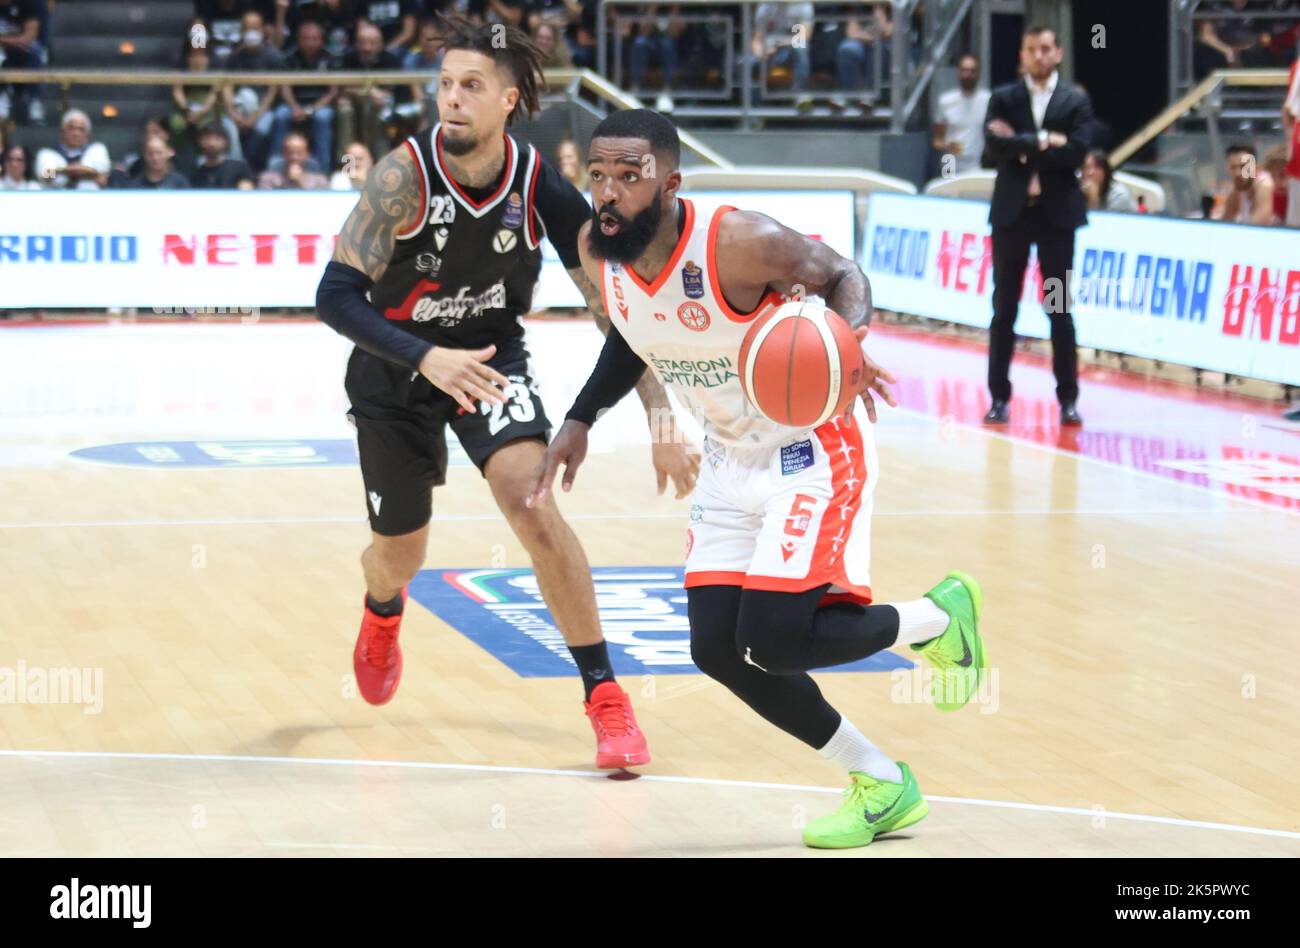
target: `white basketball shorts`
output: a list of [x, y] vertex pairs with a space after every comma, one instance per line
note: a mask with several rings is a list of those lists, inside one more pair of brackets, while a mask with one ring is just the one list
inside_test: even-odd
[[694, 495], [688, 531], [685, 586], [733, 585], [760, 590], [802, 592], [830, 583], [825, 601], [846, 600], [870, 604], [870, 525], [878, 462], [871, 425], [860, 402], [848, 423], [839, 417], [772, 450], [766, 462], [708, 443]]

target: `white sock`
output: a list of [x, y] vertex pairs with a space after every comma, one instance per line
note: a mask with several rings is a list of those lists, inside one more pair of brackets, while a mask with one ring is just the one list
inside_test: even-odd
[[834, 761], [848, 771], [862, 772], [878, 779], [896, 783], [903, 782], [902, 773], [896, 762], [868, 740], [846, 717], [841, 716], [841, 723], [829, 742], [819, 750], [822, 755]]
[[899, 630], [896, 645], [906, 645], [923, 643], [936, 637], [944, 632], [950, 621], [950, 616], [928, 598], [901, 603], [890, 603], [899, 613]]

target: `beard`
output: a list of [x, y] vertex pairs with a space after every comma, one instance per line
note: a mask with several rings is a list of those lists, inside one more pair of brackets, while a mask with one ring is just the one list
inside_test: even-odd
[[[613, 208], [606, 208], [601, 211], [592, 208], [592, 226], [589, 231], [588, 248], [595, 258], [626, 264], [630, 264], [641, 256], [649, 246], [658, 230], [663, 214], [662, 204], [660, 198], [662, 192], [657, 190], [654, 198], [648, 206], [629, 220]], [[601, 230], [601, 214], [607, 215], [615, 219], [619, 225], [619, 231], [612, 235], [605, 235]]]
[[442, 138], [442, 147], [443, 151], [453, 156], [463, 156], [475, 150], [479, 143], [478, 139], [471, 133], [466, 133], [464, 137], [451, 137], [444, 131]]

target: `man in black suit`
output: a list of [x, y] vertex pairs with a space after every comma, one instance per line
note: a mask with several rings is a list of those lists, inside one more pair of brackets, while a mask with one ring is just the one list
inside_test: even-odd
[[1088, 95], [1057, 75], [1062, 52], [1053, 29], [1037, 26], [1025, 31], [1020, 51], [1023, 79], [993, 91], [986, 116], [985, 159], [998, 169], [991, 208], [994, 284], [988, 379], [993, 404], [984, 420], [986, 424], [1006, 424], [1011, 393], [1009, 374], [1014, 342], [1014, 326], [1031, 244], [1036, 244], [1044, 282], [1044, 308], [1050, 318], [1054, 369], [1063, 425], [1081, 425], [1075, 405], [1078, 393], [1075, 330], [1069, 310], [1068, 276], [1072, 266], [1076, 229], [1086, 223], [1086, 201], [1076, 177], [1088, 149], [1093, 110]]

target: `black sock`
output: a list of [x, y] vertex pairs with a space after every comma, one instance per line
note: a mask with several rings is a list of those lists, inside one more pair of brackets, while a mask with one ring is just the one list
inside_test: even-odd
[[367, 592], [367, 606], [372, 612], [381, 617], [391, 617], [399, 615], [403, 612], [404, 604], [402, 595], [399, 591], [397, 596], [386, 602], [379, 602]]
[[606, 641], [602, 641], [596, 644], [583, 646], [569, 646], [570, 652], [578, 666], [584, 686], [586, 700], [590, 700], [592, 691], [599, 685], [616, 679], [609, 660]]

